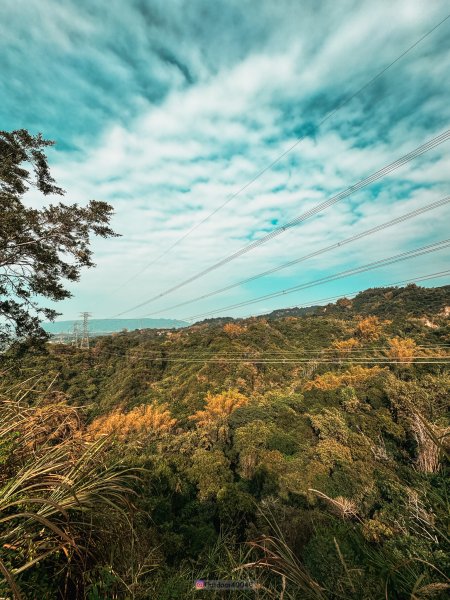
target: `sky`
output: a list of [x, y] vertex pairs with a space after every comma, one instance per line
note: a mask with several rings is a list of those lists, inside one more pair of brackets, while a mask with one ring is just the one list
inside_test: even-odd
[[[171, 307], [235, 283], [345, 239], [450, 195], [450, 140], [237, 259], [156, 300], [136, 308], [387, 165], [450, 127], [450, 18], [344, 106], [337, 108], [449, 14], [448, 2], [437, 0], [327, 0], [112, 0], [1, 0], [0, 41], [0, 129], [25, 128], [57, 142], [48, 153], [53, 176], [66, 191], [64, 202], [84, 204], [92, 198], [108, 201], [114, 208], [113, 227], [122, 237], [93, 240], [96, 267], [83, 272], [79, 282], [69, 285], [73, 297], [53, 305], [62, 314], [59, 320], [76, 318], [81, 311], [90, 311], [95, 318], [150, 316], [189, 319], [215, 310], [217, 315], [246, 316], [419, 277], [449, 269], [449, 249], [231, 310], [228, 306], [322, 278], [448, 238], [449, 204], [291, 267], [177, 308]], [[36, 207], [52, 201], [30, 193], [25, 201]], [[428, 280], [424, 285], [448, 285], [449, 276]]]

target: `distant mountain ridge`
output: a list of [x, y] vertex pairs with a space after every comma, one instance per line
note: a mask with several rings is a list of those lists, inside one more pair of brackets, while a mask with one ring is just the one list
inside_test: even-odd
[[[122, 331], [126, 329], [130, 331], [137, 329], [175, 329], [188, 326], [188, 323], [180, 320], [170, 319], [158, 319], [145, 318], [141, 319], [89, 319], [89, 330], [91, 334], [108, 334]], [[81, 324], [81, 320], [65, 320], [67, 321], [47, 322], [42, 325], [45, 331], [54, 335], [62, 334], [72, 332], [73, 328], [76, 323]]]
[[[410, 284], [404, 287], [391, 287], [369, 288], [348, 299], [344, 296], [335, 302], [324, 305], [315, 305], [278, 309], [258, 317], [272, 320], [286, 317], [331, 316], [342, 318], [351, 318], [357, 314], [364, 316], [373, 315], [384, 318], [395, 317], [418, 317], [442, 313], [448, 314], [450, 303], [450, 286], [446, 285], [438, 287], [421, 287], [414, 284]], [[92, 334], [102, 335], [120, 332], [124, 330], [132, 331], [138, 329], [177, 329], [190, 326], [190, 323], [175, 319], [157, 319], [146, 318], [142, 319], [89, 319], [89, 329]], [[81, 320], [68, 320], [51, 323], [44, 323], [43, 327], [49, 334], [58, 335], [72, 332], [75, 323], [81, 324]], [[245, 318], [234, 318], [227, 316], [204, 319], [196, 324], [225, 324], [231, 322], [245, 321]]]
[[418, 317], [446, 312], [450, 303], [450, 285], [435, 287], [422, 287], [415, 284], [410, 284], [403, 287], [381, 287], [369, 288], [350, 298], [344, 296], [335, 302], [326, 305], [305, 307], [294, 307], [276, 310], [264, 316], [268, 318], [277, 318], [289, 316], [326, 315], [343, 318], [353, 316], [357, 314], [364, 316], [373, 315], [383, 318], [395, 317]]
[[[253, 317], [272, 320], [287, 317], [330, 316], [341, 318], [351, 318], [358, 314], [362, 316], [373, 315], [383, 318], [396, 317], [415, 317], [430, 316], [441, 313], [448, 315], [450, 304], [450, 285], [435, 287], [422, 287], [415, 284], [410, 284], [403, 287], [392, 286], [368, 288], [349, 298], [344, 295], [335, 302], [321, 305], [299, 306], [278, 309]], [[235, 318], [224, 316], [223, 317], [207, 318], [200, 322], [205, 324], [237, 322], [243, 321], [247, 318]]]

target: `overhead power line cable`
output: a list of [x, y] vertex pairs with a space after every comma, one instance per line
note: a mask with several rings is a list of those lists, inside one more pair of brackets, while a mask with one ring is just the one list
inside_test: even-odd
[[[395, 360], [387, 358], [375, 358], [367, 357], [360, 359], [322, 359], [314, 360], [315, 363], [324, 364], [420, 364], [450, 364], [450, 360], [443, 357], [419, 357], [421, 356]], [[219, 358], [213, 359], [161, 359], [169, 362], [187, 364], [221, 363], [240, 364], [244, 363], [265, 364], [307, 364], [311, 362], [311, 359], [280, 360], [246, 359], [232, 360]], [[136, 360], [162, 360], [153, 358], [137, 357]]]
[[[183, 354], [178, 351], [171, 353], [166, 353], [162, 348], [158, 351], [142, 351], [141, 348], [131, 348], [131, 353], [119, 354], [122, 356], [133, 356], [132, 352], [134, 351], [136, 356], [141, 356], [160, 360], [173, 359], [207, 359], [213, 357], [218, 359], [221, 358], [245, 360], [260, 359], [285, 359], [306, 358], [311, 361], [317, 358], [332, 359], [340, 352], [344, 355], [356, 359], [367, 356], [378, 358], [383, 358], [383, 356], [376, 356], [377, 353], [384, 352], [388, 352], [392, 350], [391, 346], [378, 347], [380, 348], [361, 347], [360, 349], [346, 350], [340, 350], [337, 348], [325, 348], [321, 350], [309, 351], [299, 349], [295, 351], [289, 350], [282, 350], [259, 352], [255, 350], [249, 351], [244, 351], [237, 353], [215, 351], [193, 352], [186, 352]], [[420, 352], [435, 351], [444, 350], [450, 352], [448, 345], [421, 346], [417, 345], [414, 350]], [[450, 354], [439, 354], [438, 358], [450, 358]], [[424, 354], [423, 357], [432, 357], [428, 354]]]
[[[297, 264], [311, 258], [317, 257], [322, 254], [339, 248], [345, 245], [373, 234], [427, 212], [441, 207], [450, 202], [450, 195], [428, 205], [407, 213], [340, 241], [278, 266], [234, 283], [210, 292], [165, 308], [164, 312], [178, 308], [216, 295], [274, 273]], [[139, 318], [142, 318], [161, 313], [161, 309], [144, 315]]]
[[[251, 179], [235, 192], [226, 197], [225, 201], [197, 223], [190, 229], [139, 271], [123, 283], [118, 289], [122, 288], [128, 283], [138, 277], [146, 270], [165, 256], [174, 248], [210, 219], [250, 186], [264, 174], [270, 170], [301, 143], [306, 139], [307, 135], [303, 135], [296, 139], [296, 141], [283, 152], [274, 160], [261, 170]], [[391, 68], [450, 18], [450, 13], [423, 35], [392, 61], [356, 91], [343, 99], [336, 107], [321, 120], [316, 124], [315, 129], [319, 129], [322, 125], [333, 117], [337, 112], [379, 79]]]
[[309, 357], [264, 359], [266, 358], [227, 358], [221, 357], [195, 358], [183, 357], [179, 358], [163, 357], [149, 357], [139, 354], [135, 356], [119, 353], [109, 353], [115, 356], [137, 360], [158, 361], [187, 364], [227, 363], [232, 364], [252, 363], [257, 364], [309, 364], [312, 362], [318, 364], [410, 364], [414, 362], [416, 364], [450, 364], [450, 357], [438, 355], [437, 356], [423, 355], [400, 358], [370, 356], [353, 358], [321, 358]]
[[435, 243], [426, 245], [416, 249], [400, 253], [394, 256], [372, 262], [362, 266], [350, 269], [306, 283], [290, 287], [280, 291], [260, 296], [256, 298], [226, 306], [219, 309], [198, 314], [183, 320], [192, 320], [229, 310], [245, 306], [292, 293], [304, 289], [312, 287], [371, 270], [390, 265], [406, 260], [441, 250], [450, 246], [450, 238]]
[[389, 164], [353, 185], [338, 194], [333, 196], [291, 220], [283, 225], [276, 228], [264, 236], [245, 246], [203, 270], [153, 297], [130, 308], [114, 315], [110, 318], [115, 318], [136, 310], [181, 288], [194, 281], [227, 264], [241, 256], [251, 251], [302, 222], [326, 209], [385, 176], [416, 158], [445, 142], [450, 138], [450, 128], [395, 161]]
[[[206, 354], [211, 355], [211, 354], [223, 356], [234, 355], [240, 356], [256, 353], [259, 355], [288, 354], [306, 354], [319, 355], [325, 353], [335, 353], [339, 348], [329, 347], [321, 348], [314, 350], [309, 350], [299, 347], [295, 347], [291, 342], [287, 349], [279, 348], [272, 350], [246, 349], [229, 351], [211, 348], [207, 348], [195, 350], [190, 347], [172, 350], [164, 346], [153, 349], [144, 349], [139, 345], [135, 347], [130, 347], [129, 350], [135, 350], [140, 354], [149, 355], [160, 354], [167, 355], [186, 356], [187, 353], [190, 356], [202, 356]], [[386, 345], [380, 346], [374, 346], [362, 344], [356, 347], [347, 349], [344, 352], [353, 353], [359, 353], [363, 352], [388, 350], [391, 347]], [[441, 348], [450, 349], [450, 344], [444, 343], [433, 343], [431, 344], [417, 344], [415, 348], [423, 350], [435, 350]], [[102, 349], [107, 351], [107, 347]]]
[[139, 348], [131, 348], [127, 351], [122, 352], [106, 351], [106, 356], [116, 356], [133, 360], [139, 360], [143, 359], [166, 362], [185, 362], [189, 363], [206, 362], [222, 362], [237, 363], [250, 362], [271, 363], [324, 362], [361, 361], [381, 362], [392, 361], [407, 361], [411, 358], [433, 360], [450, 360], [449, 348], [445, 346], [446, 353], [430, 354], [426, 351], [439, 351], [442, 347], [426, 347], [416, 346], [411, 351], [411, 356], [400, 357], [390, 356], [385, 354], [393, 351], [391, 346], [379, 349], [363, 348], [363, 355], [352, 355], [346, 352], [339, 355], [338, 349], [325, 349], [330, 352], [318, 351], [314, 354], [305, 352], [290, 353], [286, 352], [265, 355], [254, 352], [241, 353], [240, 355], [230, 355], [219, 353], [212, 353], [200, 355], [190, 354], [168, 354], [158, 355], [146, 353]]
[[[325, 302], [329, 303], [343, 298], [342, 294], [339, 295], [303, 303], [304, 304], [297, 304], [293, 307], [282, 308], [275, 309], [268, 313], [267, 310], [257, 313], [252, 313], [246, 316], [237, 318], [240, 319], [244, 319], [253, 317], [270, 316], [273, 312], [290, 310], [297, 308], [306, 308], [311, 307], [311, 302], [316, 304], [317, 308], [325, 308], [325, 305], [319, 303]], [[447, 276], [450, 276], [450, 270], [446, 270], [415, 278], [382, 285], [376, 287], [386, 288], [435, 279]], [[364, 289], [348, 293], [344, 297], [351, 300], [353, 298], [365, 290]], [[442, 303], [437, 302], [427, 305], [427, 308], [442, 305]]]
[[[263, 316], [269, 316], [278, 311], [283, 311], [294, 310], [298, 308], [326, 308], [325, 303], [329, 303], [344, 298], [348, 299], [353, 298], [364, 291], [366, 289], [360, 289], [355, 291], [346, 293], [345, 295], [341, 294], [329, 297], [311, 300], [303, 303], [288, 307], [275, 309], [273, 311], [267, 312], [267, 310], [260, 313], [252, 313], [246, 316], [237, 318], [232, 320], [242, 321], [249, 318]], [[437, 279], [443, 277], [450, 276], [450, 269], [404, 280], [392, 282], [378, 286], [376, 287], [385, 289], [424, 281]], [[442, 307], [442, 302], [435, 301], [428, 305], [427, 308], [438, 306]], [[437, 344], [440, 346], [446, 346], [446, 344]]]

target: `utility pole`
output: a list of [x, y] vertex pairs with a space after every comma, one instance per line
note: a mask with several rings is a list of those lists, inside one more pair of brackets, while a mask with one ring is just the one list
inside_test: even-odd
[[73, 325], [72, 341], [72, 345], [76, 348], [80, 347], [79, 346], [79, 333], [80, 333], [79, 329], [79, 325], [76, 321]]
[[86, 312], [79, 313], [83, 319], [82, 328], [82, 335], [79, 346], [80, 349], [89, 349], [89, 331], [88, 320], [92, 313]]

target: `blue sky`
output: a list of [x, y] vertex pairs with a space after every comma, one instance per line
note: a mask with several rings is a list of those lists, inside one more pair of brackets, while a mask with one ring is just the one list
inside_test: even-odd
[[[0, 117], [2, 129], [28, 128], [58, 142], [50, 154], [53, 174], [67, 191], [66, 201], [83, 203], [92, 197], [109, 201], [115, 207], [114, 226], [122, 238], [94, 241], [97, 268], [84, 272], [80, 281], [71, 287], [74, 297], [57, 305], [64, 318], [75, 318], [81, 310], [91, 311], [96, 318], [109, 317], [143, 302], [213, 263], [389, 163], [450, 126], [450, 19], [380, 78], [318, 128], [318, 123], [346, 97], [354, 92], [448, 14], [448, 2], [437, 0], [324, 1], [306, 0], [185, 0], [2, 0], [1, 39]], [[243, 257], [150, 305], [127, 313], [127, 317], [158, 316], [184, 318], [318, 278], [448, 237], [449, 205], [345, 247], [200, 302], [171, 311], [168, 307], [266, 270], [449, 195], [449, 142]], [[237, 316], [305, 302], [448, 269], [448, 250], [255, 305], [223, 313]], [[305, 140], [159, 261], [129, 280], [294, 143], [301, 134]], [[31, 194], [27, 201], [38, 206], [43, 200]], [[449, 283], [441, 278], [426, 285]]]

